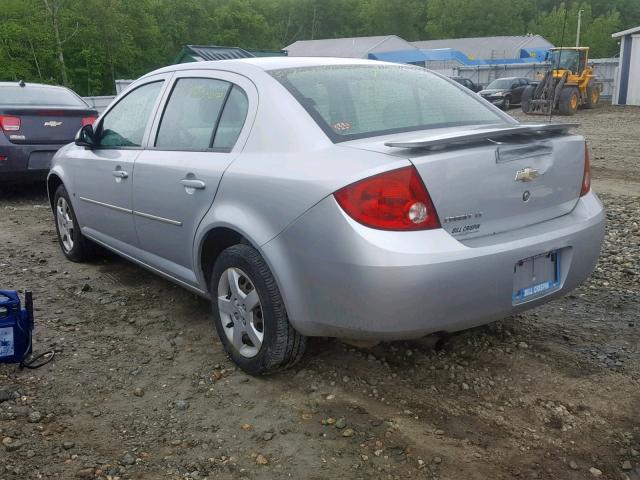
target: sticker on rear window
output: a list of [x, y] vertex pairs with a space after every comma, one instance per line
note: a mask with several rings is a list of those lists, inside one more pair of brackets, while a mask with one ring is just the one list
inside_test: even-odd
[[352, 128], [352, 124], [348, 122], [338, 122], [331, 125], [334, 130], [339, 132], [344, 131], [350, 130]]

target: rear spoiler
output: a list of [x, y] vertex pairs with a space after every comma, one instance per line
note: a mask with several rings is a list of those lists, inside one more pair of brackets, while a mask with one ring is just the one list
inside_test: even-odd
[[424, 148], [428, 149], [443, 148], [448, 145], [464, 143], [476, 142], [484, 140], [496, 139], [514, 135], [534, 135], [558, 133], [566, 133], [570, 129], [578, 127], [580, 124], [568, 123], [560, 123], [558, 124], [519, 124], [511, 126], [491, 126], [445, 133], [431, 136], [423, 139], [419, 139], [400, 141], [393, 141], [385, 142], [385, 146], [401, 148]]

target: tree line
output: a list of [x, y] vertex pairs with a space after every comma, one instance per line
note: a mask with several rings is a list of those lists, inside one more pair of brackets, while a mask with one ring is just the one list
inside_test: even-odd
[[429, 39], [501, 35], [541, 34], [555, 44], [574, 45], [578, 11], [582, 10], [582, 45], [591, 46], [591, 58], [605, 57], [617, 54], [617, 42], [611, 39], [611, 33], [640, 24], [640, 0], [588, 0], [566, 3], [555, 0], [0, 0], [0, 80], [54, 83], [67, 85], [82, 95], [113, 94], [117, 78], [135, 78], [151, 70], [171, 63], [185, 44], [205, 44], [243, 47], [247, 49], [280, 49], [297, 40], [356, 36], [396, 34], [409, 41]]

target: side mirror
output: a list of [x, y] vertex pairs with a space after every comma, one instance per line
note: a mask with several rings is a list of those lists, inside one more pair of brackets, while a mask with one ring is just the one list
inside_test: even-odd
[[77, 133], [75, 137], [75, 144], [79, 146], [90, 148], [94, 148], [96, 145], [95, 136], [92, 124], [87, 124], [82, 127]]

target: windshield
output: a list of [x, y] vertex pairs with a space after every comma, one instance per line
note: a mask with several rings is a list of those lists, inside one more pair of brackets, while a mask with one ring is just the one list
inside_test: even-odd
[[504, 119], [481, 103], [479, 99], [442, 78], [422, 68], [405, 66], [382, 65], [344, 65], [285, 69], [269, 72], [289, 90], [334, 142], [393, 133], [443, 127], [476, 124], [505, 123]]
[[8, 86], [0, 86], [0, 105], [33, 106], [64, 106], [81, 107], [86, 108], [87, 104], [69, 90], [62, 88], [41, 87], [28, 85], [24, 87], [10, 85]]
[[510, 89], [512, 84], [514, 83], [514, 79], [497, 79], [490, 83], [486, 88], [487, 89]]
[[552, 68], [555, 70], [561, 69], [565, 69], [574, 72], [578, 71], [580, 52], [573, 50], [553, 50], [551, 56]]

